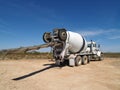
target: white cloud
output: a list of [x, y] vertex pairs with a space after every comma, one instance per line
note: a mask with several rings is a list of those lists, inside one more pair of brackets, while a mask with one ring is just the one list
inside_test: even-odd
[[81, 31], [80, 34], [82, 34], [84, 36], [93, 36], [98, 35], [104, 33], [101, 31]]
[[120, 35], [118, 36], [114, 36], [107, 38], [110, 39], [120, 39]]
[[118, 29], [84, 29], [82, 30], [83, 29], [75, 31], [86, 37], [89, 37], [93, 36], [91, 37], [99, 35], [105, 35], [103, 36], [107, 39], [120, 39], [120, 30]]
[[107, 46], [102, 46], [102, 51], [105, 52], [120, 52], [120, 46], [118, 45], [109, 45], [111, 46], [105, 45]]
[[10, 35], [11, 36], [15, 36], [14, 33], [11, 32], [6, 30], [0, 30], [0, 34]]

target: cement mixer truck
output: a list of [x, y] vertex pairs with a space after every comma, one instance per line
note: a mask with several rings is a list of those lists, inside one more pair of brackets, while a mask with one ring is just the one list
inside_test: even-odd
[[103, 60], [103, 54], [100, 50], [99, 47], [100, 45], [97, 47], [96, 43], [92, 41], [88, 42], [86, 40], [83, 36], [78, 33], [73, 32], [69, 31], [68, 31], [65, 29], [54, 29], [52, 33], [50, 32], [45, 32], [43, 36], [43, 39], [45, 43], [49, 43], [53, 42], [57, 44], [54, 45], [50, 47], [52, 47], [52, 50], [53, 56], [57, 65], [60, 65], [66, 61], [68, 61], [70, 66], [75, 66], [84, 65], [91, 62], [89, 61], [92, 60]]
[[26, 53], [27, 51], [36, 50], [40, 49], [41, 48], [51, 47], [52, 49], [53, 56], [57, 65], [60, 65], [67, 61], [70, 66], [75, 66], [84, 65], [91, 62], [89, 61], [92, 60], [103, 60], [103, 53], [101, 52], [99, 47], [97, 47], [96, 42], [90, 41], [91, 42], [87, 42], [85, 38], [81, 35], [78, 33], [73, 32], [69, 31], [68, 31], [65, 29], [54, 29], [53, 32], [45, 32], [43, 35], [43, 39], [45, 43], [45, 44], [33, 46], [26, 47], [22, 47], [13, 49], [10, 49], [0, 50], [0, 53], [6, 54], [4, 56], [3, 54], [3, 59], [7, 54], [12, 53]]

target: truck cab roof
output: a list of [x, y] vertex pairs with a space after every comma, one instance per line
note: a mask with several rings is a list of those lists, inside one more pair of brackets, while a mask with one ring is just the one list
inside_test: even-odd
[[[92, 41], [93, 44], [96, 44], [96, 42]], [[87, 42], [87, 44], [91, 44], [91, 42]]]

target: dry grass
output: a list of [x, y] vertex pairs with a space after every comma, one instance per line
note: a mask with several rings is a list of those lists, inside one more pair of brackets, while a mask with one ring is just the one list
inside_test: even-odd
[[0, 54], [0, 59], [4, 59], [3, 58], [6, 60], [10, 59], [14, 60], [25, 59], [51, 59], [52, 58], [52, 54], [50, 53], [9, 53], [11, 54], [3, 55], [5, 54]]
[[104, 57], [115, 58], [120, 58], [120, 53], [104, 53]]
[[[2, 54], [0, 54], [0, 59], [4, 59], [3, 58], [6, 60], [10, 59], [13, 60], [26, 59], [52, 59], [53, 57], [52, 58], [52, 53], [47, 53], [49, 52], [43, 53], [44, 52], [40, 53], [37, 52], [33, 53], [18, 53], [14, 54], [16, 53], [11, 53], [6, 55]], [[111, 58], [120, 58], [120, 53], [104, 53], [104, 57]]]

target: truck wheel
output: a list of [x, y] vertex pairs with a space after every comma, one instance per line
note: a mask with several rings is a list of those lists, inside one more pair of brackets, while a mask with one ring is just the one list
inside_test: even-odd
[[103, 52], [102, 54], [101, 52], [101, 57], [99, 57], [99, 61], [102, 61], [104, 58]]
[[67, 34], [65, 29], [61, 29], [60, 31], [59, 29], [58, 36], [60, 40], [65, 41], [67, 38]]
[[60, 60], [56, 60], [55, 63], [57, 66], [60, 66], [61, 64]]
[[81, 65], [82, 61], [82, 60], [81, 56], [76, 56], [75, 61], [75, 66], [77, 66]]
[[82, 59], [82, 65], [86, 65], [88, 62], [88, 57], [87, 56], [83, 56]]
[[51, 33], [47, 32], [46, 31], [43, 35], [43, 38], [44, 42], [48, 43], [51, 42], [52, 38], [51, 37]]
[[90, 63], [91, 57], [89, 56], [87, 56], [88, 60], [87, 59], [87, 63]]

